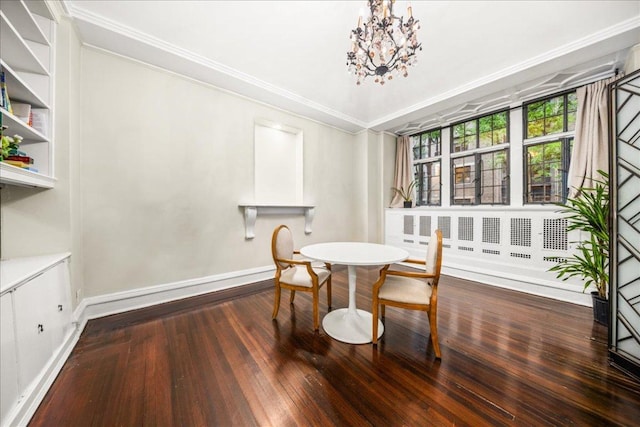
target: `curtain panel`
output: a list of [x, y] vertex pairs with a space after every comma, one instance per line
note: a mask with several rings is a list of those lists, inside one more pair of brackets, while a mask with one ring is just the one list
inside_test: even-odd
[[[413, 166], [413, 160], [410, 136], [401, 136], [397, 138], [395, 171], [393, 187], [407, 189], [414, 179], [412, 170]], [[398, 192], [394, 190], [394, 194], [390, 204], [390, 207], [394, 208], [403, 207], [403, 199]]]
[[615, 76], [611, 78], [603, 80], [578, 88], [576, 92], [578, 102], [575, 133], [568, 175], [569, 198], [574, 198], [579, 194], [581, 188], [593, 188], [593, 181], [601, 178], [597, 171], [602, 170], [608, 173], [609, 165], [608, 120], [608, 85], [621, 76]]

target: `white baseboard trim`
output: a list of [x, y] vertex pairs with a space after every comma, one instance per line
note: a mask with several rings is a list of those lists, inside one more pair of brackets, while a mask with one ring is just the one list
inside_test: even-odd
[[275, 267], [268, 266], [192, 279], [93, 297], [83, 299], [73, 313], [73, 326], [66, 336], [64, 341], [6, 418], [5, 426], [27, 426], [29, 422], [70, 355], [86, 325], [89, 320], [190, 297], [241, 286], [273, 278]]
[[208, 293], [241, 286], [273, 278], [275, 266], [267, 266], [186, 280], [159, 285], [86, 298], [82, 300], [74, 314], [74, 318], [80, 326], [80, 330], [83, 330], [88, 320], [94, 319], [138, 309]]

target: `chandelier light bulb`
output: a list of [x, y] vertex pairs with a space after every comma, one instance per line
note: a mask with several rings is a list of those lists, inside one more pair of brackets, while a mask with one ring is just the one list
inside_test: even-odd
[[351, 33], [352, 50], [347, 53], [347, 66], [349, 71], [356, 76], [358, 85], [367, 77], [375, 76], [374, 82], [383, 85], [385, 81], [392, 79], [392, 73], [402, 74], [406, 77], [408, 73], [405, 65], [414, 65], [416, 52], [423, 49], [417, 39], [416, 30], [420, 28], [419, 22], [413, 18], [411, 4], [407, 9], [408, 20], [394, 15], [393, 8], [395, 0], [368, 0], [369, 13], [364, 24], [362, 12], [358, 20], [358, 25]]

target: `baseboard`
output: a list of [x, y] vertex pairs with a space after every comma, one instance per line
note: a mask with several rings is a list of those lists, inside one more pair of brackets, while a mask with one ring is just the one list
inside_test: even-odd
[[83, 299], [75, 312], [75, 318], [82, 331], [88, 320], [152, 306], [177, 300], [232, 288], [273, 278], [275, 267], [268, 266], [192, 279], [132, 290], [92, 297]]
[[591, 307], [592, 303], [590, 294], [585, 294], [569, 285], [566, 289], [559, 288], [556, 284], [548, 284], [544, 280], [536, 281], [527, 280], [522, 278], [512, 278], [496, 273], [467, 269], [448, 267], [443, 266], [442, 273], [458, 278], [480, 282], [489, 285], [512, 290], [571, 303]]
[[[590, 307], [592, 306], [592, 302], [590, 294], [583, 293], [581, 286], [570, 283], [561, 282], [561, 286], [555, 281], [549, 281], [542, 278], [533, 279], [531, 274], [527, 276], [507, 273], [499, 269], [493, 270], [482, 268], [475, 266], [465, 266], [453, 263], [449, 263], [445, 266], [444, 262], [441, 271], [443, 275], [447, 275], [458, 278], [478, 282], [489, 285], [562, 301]], [[403, 263], [406, 267], [417, 268], [413, 264]]]
[[268, 266], [170, 283], [83, 299], [74, 312], [73, 317], [73, 326], [67, 334], [63, 343], [51, 358], [42, 371], [6, 418], [6, 426], [27, 426], [29, 422], [70, 355], [86, 325], [89, 320], [178, 300], [213, 292], [223, 291], [273, 278], [275, 267]]

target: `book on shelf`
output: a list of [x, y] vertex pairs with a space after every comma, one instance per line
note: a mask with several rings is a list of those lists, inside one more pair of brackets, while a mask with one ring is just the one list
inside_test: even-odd
[[31, 106], [30, 104], [14, 102], [12, 103], [13, 113], [17, 118], [26, 124], [29, 125], [30, 118], [31, 114]]
[[0, 71], [0, 92], [1, 90], [0, 97], [0, 108], [5, 108], [5, 75], [3, 71]]
[[11, 160], [5, 159], [7, 160], [3, 160], [3, 162], [8, 164], [14, 166], [25, 169], [30, 167], [31, 166], [27, 163], [26, 163], [19, 161]]
[[4, 72], [0, 72], [0, 89], [2, 101], [2, 108], [3, 108], [13, 114], [12, 103], [11, 105], [10, 99], [8, 93], [5, 77], [5, 73]]
[[32, 122], [31, 126], [43, 135], [48, 137], [48, 110], [43, 108], [31, 108], [32, 118]]
[[34, 163], [34, 159], [28, 156], [14, 155], [10, 155], [5, 158], [6, 160], [17, 161], [22, 162], [28, 164], [32, 164]]

